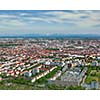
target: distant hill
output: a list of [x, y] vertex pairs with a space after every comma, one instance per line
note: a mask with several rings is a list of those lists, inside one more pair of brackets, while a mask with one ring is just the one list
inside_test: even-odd
[[0, 35], [0, 38], [89, 38], [87, 39], [92, 38], [100, 38], [100, 34], [61, 34], [59, 33], [55, 34], [57, 33], [51, 34], [44, 34], [35, 33], [31, 34], [23, 34], [17, 35], [19, 34], [15, 35], [17, 34], [10, 35], [12, 34], [8, 35]]

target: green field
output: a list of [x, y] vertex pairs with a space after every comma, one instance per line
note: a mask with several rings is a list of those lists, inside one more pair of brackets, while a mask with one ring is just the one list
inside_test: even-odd
[[47, 78], [48, 79], [54, 76], [59, 69], [58, 67], [56, 68], [51, 72], [45, 76], [36, 81], [35, 84], [42, 84], [47, 82]]
[[89, 83], [94, 80], [100, 82], [100, 69], [99, 71], [95, 70], [91, 70], [89, 74], [90, 75], [87, 75], [85, 82], [88, 83]]

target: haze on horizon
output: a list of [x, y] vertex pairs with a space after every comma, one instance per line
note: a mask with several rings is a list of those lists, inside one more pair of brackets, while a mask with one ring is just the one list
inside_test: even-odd
[[54, 33], [71, 34], [77, 33], [78, 34], [100, 34], [100, 10], [66, 10], [0, 10], [0, 35], [18, 35], [23, 34], [21, 35], [32, 33], [39, 33], [47, 35], [50, 34]]

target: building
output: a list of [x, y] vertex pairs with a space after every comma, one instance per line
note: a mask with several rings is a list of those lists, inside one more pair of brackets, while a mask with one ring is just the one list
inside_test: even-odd
[[32, 73], [30, 72], [25, 72], [24, 75], [26, 77], [31, 77], [32, 75]]
[[98, 62], [99, 61], [92, 61], [92, 64], [90, 64], [94, 67], [99, 65]]
[[94, 81], [91, 81], [90, 85], [90, 89], [98, 89], [99, 85], [98, 82]]
[[82, 80], [84, 77], [87, 70], [86, 66], [82, 71], [80, 68], [76, 67], [77, 68], [74, 68], [65, 72], [61, 77], [61, 80], [48, 80], [48, 84], [55, 84], [59, 86], [59, 85], [64, 86], [80, 86], [80, 84], [82, 81]]
[[81, 86], [88, 90], [95, 89], [97, 90], [99, 87], [99, 83], [95, 81], [91, 81], [91, 83], [89, 84], [84, 84]]
[[39, 68], [33, 68], [32, 71], [33, 76], [34, 75], [40, 72]]

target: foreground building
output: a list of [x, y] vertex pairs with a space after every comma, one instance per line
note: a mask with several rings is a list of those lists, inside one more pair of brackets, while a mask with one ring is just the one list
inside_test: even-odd
[[81, 69], [79, 68], [75, 68], [72, 70], [66, 71], [65, 74], [61, 76], [61, 80], [48, 80], [48, 84], [54, 84], [60, 86], [80, 86], [81, 83], [84, 77], [87, 70], [86, 66], [81, 72]]

